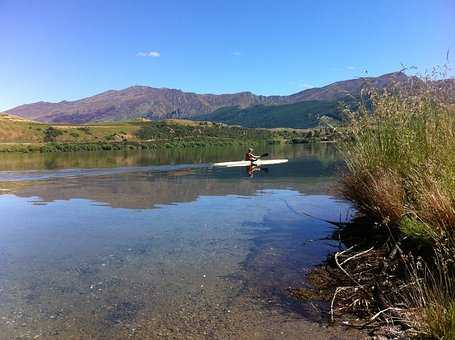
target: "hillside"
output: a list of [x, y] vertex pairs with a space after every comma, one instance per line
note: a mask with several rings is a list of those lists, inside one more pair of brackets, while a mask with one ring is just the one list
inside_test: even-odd
[[240, 125], [246, 127], [259, 128], [273, 128], [277, 127], [290, 128], [312, 128], [318, 126], [322, 117], [326, 117], [332, 120], [339, 121], [343, 118], [337, 101], [318, 101], [312, 100], [291, 104], [272, 106], [255, 106], [243, 109], [236, 107], [230, 107], [218, 109], [212, 113], [198, 117], [197, 119], [223, 123], [233, 125]]
[[7, 115], [0, 115], [0, 152], [11, 151], [29, 152], [34, 151], [44, 152], [77, 151], [115, 150], [126, 149], [148, 149], [194, 147], [218, 145], [235, 145], [252, 144], [274, 139], [275, 137], [283, 138], [286, 134], [259, 129], [250, 129], [206, 122], [196, 122], [185, 120], [175, 120], [132, 122], [121, 122], [99, 123], [83, 125], [63, 124], [49, 124], [20, 119]]
[[235, 145], [244, 147], [264, 143], [308, 143], [333, 140], [336, 136], [328, 129], [255, 129], [209, 122], [173, 119], [154, 121], [111, 122], [87, 124], [54, 124], [42, 123], [23, 119], [8, 115], [0, 115], [0, 152], [62, 152], [85, 151], [134, 150], [144, 150], [171, 149]]
[[[180, 90], [163, 88], [155, 88], [144, 86], [135, 86], [122, 90], [110, 90], [94, 96], [74, 101], [63, 101], [58, 103], [42, 102], [23, 105], [5, 111], [10, 114], [42, 122], [59, 123], [89, 123], [107, 121], [119, 121], [132, 120], [143, 117], [150, 119], [183, 118], [192, 119], [199, 116], [205, 115], [226, 107], [237, 107], [241, 109], [256, 107], [254, 111], [262, 110], [270, 114], [269, 106], [292, 104], [309, 101], [335, 102], [348, 97], [357, 97], [364, 86], [385, 87], [410, 78], [403, 73], [399, 72], [376, 77], [363, 78], [341, 81], [319, 88], [308, 89], [288, 96], [260, 96], [247, 92], [220, 95], [188, 93]], [[320, 109], [313, 110], [319, 115], [330, 115], [333, 110], [333, 104], [321, 103]], [[288, 110], [293, 107], [279, 108], [273, 116], [277, 115], [281, 112], [287, 112], [288, 118], [292, 121], [300, 121], [300, 117], [294, 117]], [[315, 118], [309, 117], [312, 113], [304, 110], [309, 122]], [[270, 118], [270, 121], [284, 122], [284, 119]], [[249, 126], [260, 126], [252, 121]], [[300, 126], [307, 126], [306, 122]], [[326, 107], [329, 111], [323, 112]]]
[[242, 137], [249, 139], [270, 137], [270, 133], [266, 131], [227, 126], [208, 122], [200, 122], [172, 120], [144, 122], [121, 122], [89, 124], [85, 125], [52, 124], [41, 123], [25, 120], [18, 120], [12, 119], [8, 116], [0, 116], [0, 143], [39, 143], [54, 142], [69, 143], [114, 142], [164, 141], [190, 138], [194, 139], [203, 138], [230, 138], [235, 139]]
[[365, 77], [336, 82], [320, 88], [312, 88], [293, 94], [288, 97], [291, 102], [297, 102], [314, 100], [323, 101], [336, 101], [345, 99], [348, 97], [359, 97], [361, 90], [367, 87], [380, 89], [392, 86], [398, 83], [402, 83], [417, 78], [408, 76], [402, 72], [395, 72], [376, 77]]
[[67, 101], [56, 103], [40, 102], [32, 104], [23, 105], [7, 111], [7, 113], [43, 122], [64, 123], [82, 123], [106, 121], [118, 121], [131, 120], [142, 117], [156, 119], [190, 117], [211, 112], [221, 107], [228, 106], [246, 107], [261, 104], [268, 105], [286, 102], [286, 97], [273, 97], [257, 96], [248, 92], [218, 95], [188, 93], [173, 89], [160, 89], [143, 86], [136, 86], [121, 90], [111, 90], [94, 96], [71, 102]]

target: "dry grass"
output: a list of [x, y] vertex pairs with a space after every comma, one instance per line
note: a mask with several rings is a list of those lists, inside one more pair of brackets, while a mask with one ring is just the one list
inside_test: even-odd
[[381, 223], [385, 221], [391, 226], [399, 226], [399, 221], [406, 215], [430, 224], [435, 228], [450, 229], [455, 225], [455, 112], [442, 100], [439, 87], [435, 89], [434, 82], [414, 79], [413, 83], [382, 92], [371, 91], [357, 113], [350, 112], [352, 139], [346, 142], [342, 147], [348, 170], [341, 182], [341, 193], [355, 203], [359, 211], [374, 218]]
[[393, 171], [389, 169], [384, 170], [378, 169], [375, 171], [367, 171], [356, 173], [349, 173], [344, 175], [340, 181], [341, 185], [340, 189], [343, 196], [351, 201], [356, 203], [358, 209], [375, 220], [384, 223], [396, 223], [401, 219], [405, 211], [405, 193], [399, 176]]
[[455, 199], [452, 190], [448, 189], [441, 183], [437, 180], [433, 179], [434, 175], [429, 172], [416, 174], [413, 179], [413, 181], [416, 185], [414, 193], [415, 200], [414, 209], [419, 217], [430, 225], [438, 227], [442, 233], [455, 233]]
[[[436, 338], [455, 338], [455, 285], [453, 284], [455, 253], [455, 114], [453, 108], [453, 80], [436, 82], [429, 79], [414, 78], [411, 82], [383, 91], [370, 91], [364, 94], [364, 101], [357, 112], [350, 112], [352, 138], [343, 144], [342, 151], [348, 168], [340, 182], [341, 195], [353, 202], [360, 213], [366, 215], [385, 227], [384, 232], [412, 240], [416, 246], [411, 257], [401, 257], [410, 274], [409, 286], [402, 295], [401, 304], [412, 311], [409, 323], [414, 325], [420, 334]], [[421, 255], [424, 259], [420, 262], [427, 263], [431, 270], [419, 272], [416, 258]], [[424, 248], [428, 250], [428, 243], [431, 250], [430, 255], [418, 253]]]
[[453, 274], [453, 266], [455, 243], [455, 238], [453, 234], [449, 234], [447, 240], [436, 240], [434, 260], [430, 267], [424, 264], [411, 266], [410, 271], [413, 277], [411, 289], [407, 291], [408, 295], [403, 299], [407, 305], [411, 307], [408, 312], [407, 319], [409, 323], [414, 323], [414, 327], [419, 330], [421, 335], [438, 339], [455, 339], [455, 278]]

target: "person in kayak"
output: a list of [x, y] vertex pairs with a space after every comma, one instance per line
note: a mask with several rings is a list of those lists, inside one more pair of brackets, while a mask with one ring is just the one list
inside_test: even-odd
[[255, 161], [261, 157], [253, 154], [253, 149], [251, 148], [249, 148], [247, 153], [245, 155], [245, 160], [247, 161], [251, 161], [251, 162]]

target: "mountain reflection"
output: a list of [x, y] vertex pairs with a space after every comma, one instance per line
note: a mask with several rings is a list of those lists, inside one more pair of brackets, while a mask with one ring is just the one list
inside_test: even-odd
[[[255, 173], [254, 178], [250, 178], [245, 168], [214, 169], [210, 167], [192, 168], [178, 168], [174, 170], [170, 167], [163, 167], [166, 171], [150, 171], [135, 167], [133, 172], [116, 173], [115, 168], [100, 176], [84, 176], [84, 172], [80, 171], [80, 176], [33, 181], [0, 182], [0, 187], [7, 190], [0, 190], [0, 194], [13, 194], [20, 197], [33, 198], [38, 198], [42, 203], [74, 199], [83, 199], [110, 206], [114, 208], [143, 209], [155, 208], [164, 205], [182, 202], [191, 202], [202, 196], [214, 196], [237, 195], [248, 196], [255, 195], [258, 191], [270, 189], [292, 189], [304, 194], [326, 193], [329, 185], [333, 182], [333, 178], [336, 168], [340, 165], [334, 152], [320, 149], [316, 151], [299, 146], [287, 149], [283, 152], [277, 152], [274, 158], [285, 157], [290, 159], [289, 163], [271, 167], [266, 171]], [[197, 161], [206, 161], [208, 158], [201, 158]], [[137, 165], [137, 161], [130, 164]]]

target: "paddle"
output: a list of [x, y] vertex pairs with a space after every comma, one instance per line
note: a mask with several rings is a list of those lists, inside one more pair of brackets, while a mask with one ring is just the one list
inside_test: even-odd
[[252, 162], [252, 164], [256, 161], [264, 157], [270, 156], [269, 155], [269, 153], [265, 153], [261, 155], [255, 160], [250, 161]]

